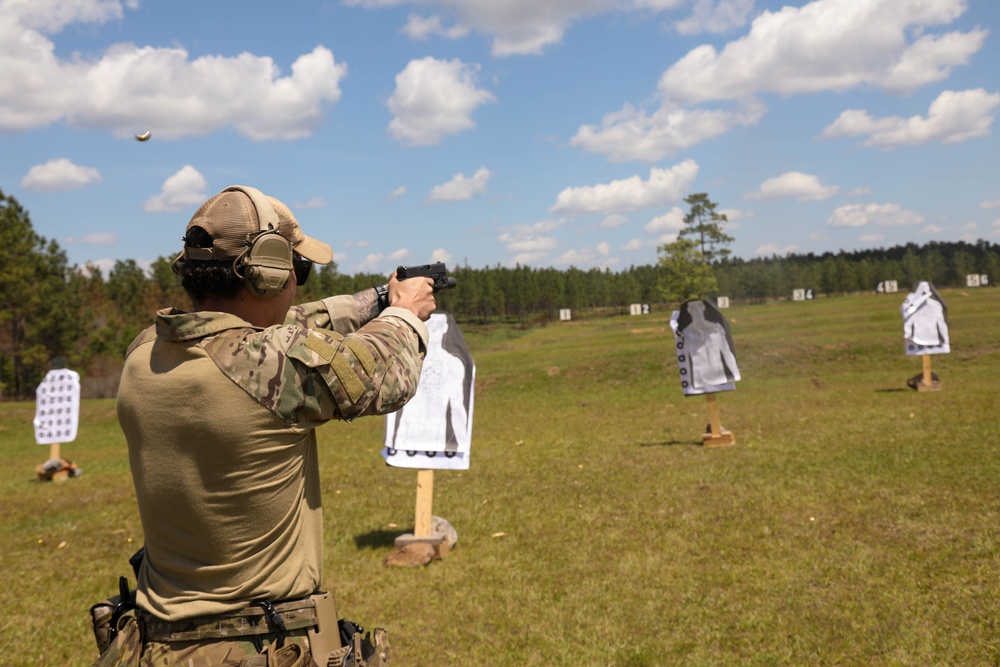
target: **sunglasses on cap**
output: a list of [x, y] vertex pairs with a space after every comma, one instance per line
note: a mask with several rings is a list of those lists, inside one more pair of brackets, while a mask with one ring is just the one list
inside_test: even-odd
[[296, 279], [297, 286], [302, 286], [307, 282], [313, 266], [313, 262], [303, 257], [297, 253], [293, 253], [293, 267]]

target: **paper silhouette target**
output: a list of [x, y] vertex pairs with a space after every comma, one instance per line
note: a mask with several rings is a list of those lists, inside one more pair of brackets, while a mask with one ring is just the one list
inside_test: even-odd
[[941, 354], [950, 352], [950, 347], [946, 306], [935, 288], [928, 281], [920, 281], [906, 298], [901, 307], [904, 326], [906, 355]]
[[39, 445], [68, 443], [76, 439], [78, 427], [80, 399], [80, 376], [75, 371], [64, 369], [55, 369], [48, 372], [36, 391], [36, 413], [33, 421], [36, 441]]
[[686, 301], [680, 309], [672, 313], [671, 324], [674, 335], [682, 389], [685, 395], [695, 395], [735, 390], [735, 381], [741, 380], [735, 356], [733, 343], [728, 321], [711, 302], [700, 299]]
[[463, 470], [469, 468], [473, 414], [475, 366], [460, 330], [450, 314], [434, 313], [426, 323], [429, 331], [428, 347], [416, 393], [402, 409], [386, 416], [385, 446], [381, 453], [388, 464], [397, 467], [425, 469], [452, 469]]

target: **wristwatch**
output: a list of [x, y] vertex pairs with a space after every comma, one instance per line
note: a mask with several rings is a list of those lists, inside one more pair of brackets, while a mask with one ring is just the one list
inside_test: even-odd
[[386, 284], [381, 284], [374, 287], [377, 294], [377, 299], [378, 307], [380, 312], [390, 306], [389, 302], [388, 285]]

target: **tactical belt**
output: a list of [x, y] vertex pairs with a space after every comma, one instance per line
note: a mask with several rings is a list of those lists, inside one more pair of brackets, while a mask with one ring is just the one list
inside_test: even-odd
[[[145, 641], [168, 642], [181, 642], [263, 635], [281, 632], [274, 622], [274, 618], [260, 606], [249, 606], [241, 610], [177, 621], [165, 621], [141, 611], [145, 631], [144, 636]], [[285, 631], [316, 627], [318, 623], [318, 614], [312, 597], [299, 600], [277, 603], [270, 606], [282, 623]]]

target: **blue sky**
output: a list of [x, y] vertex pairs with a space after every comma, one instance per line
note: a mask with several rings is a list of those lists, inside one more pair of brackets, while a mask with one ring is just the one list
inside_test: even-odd
[[[656, 262], [658, 246], [675, 238], [690, 193], [706, 192], [728, 216], [734, 254], [741, 257], [884, 247], [913, 241], [1000, 240], [1000, 146], [994, 121], [1000, 110], [1000, 4], [994, 0], [820, 0], [782, 3], [765, 0], [344, 0], [290, 3], [174, 0], [0, 0], [0, 188], [28, 209], [37, 232], [60, 243], [73, 263], [110, 267], [116, 259], [150, 260], [177, 252], [186, 222], [201, 202], [231, 184], [252, 185], [290, 205], [307, 232], [330, 243], [341, 272], [389, 273], [397, 264], [443, 260], [452, 264], [622, 268]], [[149, 130], [153, 138], [140, 144], [133, 135]]]

